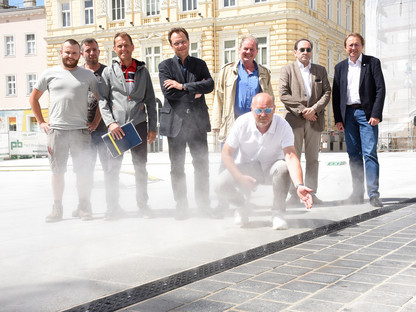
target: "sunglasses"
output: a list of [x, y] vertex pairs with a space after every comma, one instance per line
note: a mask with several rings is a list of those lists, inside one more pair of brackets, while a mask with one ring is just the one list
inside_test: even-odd
[[257, 108], [253, 110], [256, 115], [261, 115], [263, 111], [266, 114], [270, 114], [273, 110], [273, 108], [269, 108], [261, 109]]
[[305, 52], [305, 51], [309, 53], [310, 52], [313, 50], [310, 48], [299, 48], [300, 53], [301, 52]]

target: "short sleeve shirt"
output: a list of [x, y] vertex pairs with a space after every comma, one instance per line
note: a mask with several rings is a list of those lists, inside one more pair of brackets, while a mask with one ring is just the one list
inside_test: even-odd
[[89, 70], [79, 67], [70, 71], [65, 69], [61, 66], [57, 66], [44, 71], [37, 82], [34, 87], [41, 92], [49, 91], [50, 98], [49, 117], [49, 122], [52, 129], [68, 130], [87, 129], [88, 103], [88, 92], [90, 91], [94, 93], [98, 93], [98, 82], [94, 74]]
[[286, 120], [275, 114], [273, 117], [271, 125], [267, 132], [262, 135], [256, 126], [255, 120], [252, 111], [239, 117], [235, 122], [226, 141], [227, 144], [234, 149], [238, 149], [238, 154], [236, 159], [236, 163], [246, 163], [254, 161], [260, 161], [263, 170], [270, 168], [276, 161], [284, 159], [283, 149], [290, 146], [294, 146], [294, 137], [292, 129]]

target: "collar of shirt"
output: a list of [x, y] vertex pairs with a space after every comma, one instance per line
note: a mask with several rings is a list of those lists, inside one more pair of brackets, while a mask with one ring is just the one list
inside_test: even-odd
[[127, 67], [123, 64], [121, 62], [121, 67], [126, 79], [130, 78], [128, 76], [129, 71], [130, 72], [135, 73], [137, 69], [137, 65], [134, 59], [132, 63], [129, 67]]
[[311, 64], [311, 62], [309, 62], [309, 63], [306, 67], [298, 60], [297, 59], [297, 63], [301, 71], [306, 71], [310, 72]]
[[351, 66], [360, 66], [361, 68], [362, 58], [362, 52], [359, 57], [356, 62], [357, 63], [353, 63], [349, 57], [348, 59], [348, 65]]
[[254, 65], [255, 67], [254, 71], [253, 71], [249, 74], [245, 68], [242, 62], [240, 61], [239, 60], [238, 70], [239, 72], [243, 70], [244, 70], [244, 73], [245, 71], [247, 75], [254, 74], [258, 75], [257, 74], [258, 70], [258, 66], [255, 60], [253, 60]]

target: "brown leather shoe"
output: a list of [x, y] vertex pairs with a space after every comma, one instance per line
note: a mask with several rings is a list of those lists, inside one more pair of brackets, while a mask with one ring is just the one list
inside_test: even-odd
[[62, 220], [63, 214], [63, 208], [62, 204], [54, 204], [52, 208], [52, 210], [50, 214], [46, 217], [45, 221], [49, 223], [54, 222], [58, 222]]

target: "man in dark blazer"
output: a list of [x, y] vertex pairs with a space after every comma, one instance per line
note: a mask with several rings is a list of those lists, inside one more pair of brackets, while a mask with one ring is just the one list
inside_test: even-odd
[[[331, 89], [326, 69], [322, 66], [310, 62], [312, 55], [313, 46], [312, 42], [307, 39], [299, 39], [294, 46], [294, 54], [297, 60], [291, 64], [284, 66], [281, 70], [279, 84], [279, 89], [280, 99], [285, 106], [286, 110], [285, 118], [293, 129], [295, 140], [295, 148], [298, 158], [301, 158], [303, 143], [305, 141], [305, 157], [306, 161], [305, 180], [306, 185], [312, 189], [316, 194], [318, 186], [319, 152], [320, 147], [321, 133], [324, 129], [325, 123], [325, 109], [329, 102], [331, 94]], [[290, 191], [291, 197], [287, 203], [299, 203], [299, 199], [293, 186], [292, 185]], [[314, 204], [319, 204], [323, 202], [314, 194], [313, 199]]]
[[171, 183], [177, 210], [177, 219], [183, 219], [187, 217], [188, 203], [187, 194], [186, 179], [184, 168], [186, 144], [188, 146], [193, 159], [194, 173], [194, 184], [195, 196], [198, 207], [205, 214], [211, 214], [210, 201], [208, 146], [207, 141], [207, 132], [211, 131], [209, 116], [204, 94], [210, 93], [214, 87], [214, 82], [204, 61], [194, 57], [189, 56], [189, 36], [185, 28], [172, 28], [168, 34], [168, 40], [175, 54], [173, 58], [165, 60], [159, 64], [159, 75], [161, 87], [164, 97], [164, 105], [161, 110], [160, 121], [160, 133], [168, 137], [169, 153], [171, 164]]
[[371, 205], [375, 207], [382, 207], [379, 191], [379, 165], [377, 155], [378, 125], [382, 120], [382, 114], [385, 96], [385, 84], [382, 72], [380, 60], [374, 57], [361, 54], [365, 44], [363, 37], [357, 33], [352, 33], [345, 38], [344, 45], [345, 49], [350, 57], [335, 66], [335, 73], [333, 85], [333, 107], [335, 122], [339, 131], [344, 131], [347, 150], [349, 156], [353, 187], [353, 194], [347, 199], [348, 203], [356, 204], [364, 202], [364, 172], [363, 157], [365, 162], [365, 170], [367, 190]]

